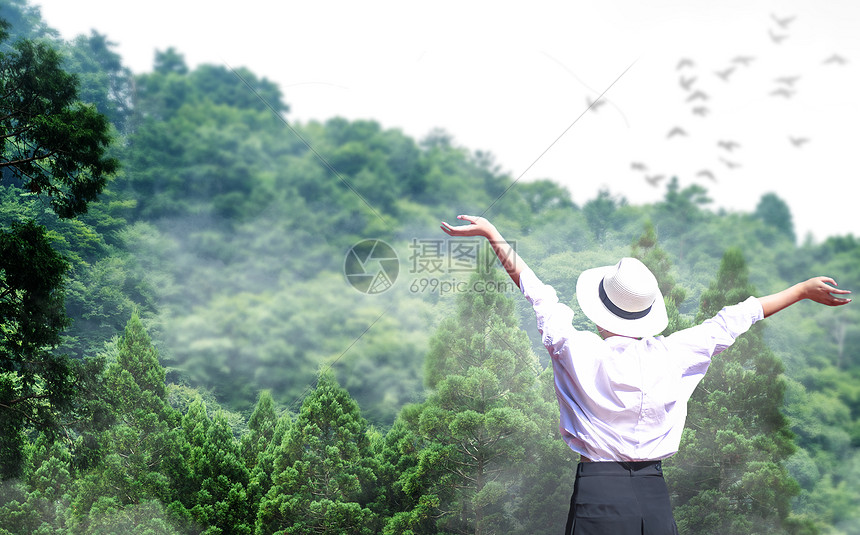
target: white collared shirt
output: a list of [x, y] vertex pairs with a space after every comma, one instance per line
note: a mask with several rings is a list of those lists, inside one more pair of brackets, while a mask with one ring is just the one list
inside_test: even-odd
[[697, 326], [668, 335], [635, 339], [615, 335], [604, 340], [595, 333], [576, 330], [572, 325], [573, 312], [570, 307], [559, 302], [554, 288], [542, 283], [527, 266], [520, 274], [520, 289], [534, 308], [543, 343], [552, 357], [556, 393], [560, 410], [560, 430], [563, 438], [574, 451], [594, 461], [631, 461], [664, 459], [677, 452], [687, 413], [687, 402], [708, 368], [712, 357], [726, 349], [755, 322], [764, 317], [759, 299], [752, 297], [739, 304], [723, 308], [716, 316]]

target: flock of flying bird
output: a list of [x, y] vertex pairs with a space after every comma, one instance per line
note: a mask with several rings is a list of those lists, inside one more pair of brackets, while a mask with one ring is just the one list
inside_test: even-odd
[[[692, 114], [701, 117], [707, 116], [711, 110], [706, 106], [711, 96], [696, 85], [699, 77], [694, 70], [696, 66], [694, 60], [684, 57], [677, 62], [676, 70], [679, 74], [679, 85]], [[789, 99], [797, 93], [797, 83], [801, 77], [797, 75], [775, 77], [773, 87], [769, 93], [770, 97]], [[740, 167], [741, 163], [731, 154], [742, 146], [736, 140], [717, 140], [718, 160], [729, 170]], [[795, 20], [796, 16], [778, 17], [772, 13], [771, 17], [775, 25], [768, 28], [768, 36], [776, 46], [789, 37], [788, 29]], [[729, 82], [733, 75], [741, 69], [748, 68], [757, 58], [750, 56], [740, 55], [731, 59], [730, 64], [721, 70], [713, 71], [715, 76], [725, 82]], [[667, 176], [663, 174], [649, 174], [648, 165], [635, 161], [631, 163], [631, 170], [641, 173], [648, 184], [655, 187]], [[848, 61], [845, 57], [835, 53], [821, 61], [823, 65], [844, 66]], [[674, 126], [667, 132], [666, 139], [687, 137], [688, 133], [681, 126]], [[809, 142], [809, 138], [789, 135], [788, 140], [792, 147], [800, 148]], [[704, 168], [695, 173], [697, 177], [702, 177], [717, 182], [716, 173], [710, 169]], [[604, 103], [601, 99], [593, 103], [589, 98], [587, 102], [593, 112]]]

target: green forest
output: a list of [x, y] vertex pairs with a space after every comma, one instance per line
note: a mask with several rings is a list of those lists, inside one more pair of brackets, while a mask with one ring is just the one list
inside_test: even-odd
[[[619, 191], [603, 190], [592, 199], [579, 199], [551, 179], [519, 181], [500, 171], [491, 154], [462, 147], [441, 127], [416, 140], [371, 120], [290, 121], [289, 95], [261, 74], [222, 65], [188, 66], [180, 49], [156, 51], [151, 72], [131, 73], [107, 36], [94, 32], [64, 42], [27, 0], [0, 0], [0, 463], [0, 534], [558, 534], [567, 515], [577, 457], [560, 438], [551, 369], [530, 306], [480, 241], [450, 241], [438, 225], [463, 213], [487, 214], [539, 276], [574, 309], [577, 328], [593, 329], [575, 305], [575, 281], [582, 270], [636, 255], [656, 273], [670, 314], [669, 332], [694, 324], [749, 296], [771, 293], [815, 275], [833, 276], [842, 288], [860, 290], [860, 239], [849, 234], [816, 241], [795, 234], [790, 207], [774, 192], [762, 196], [751, 213], [715, 209], [704, 185], [668, 181], [660, 202], [635, 206]], [[691, 534], [860, 535], [860, 308], [799, 304], [757, 325], [714, 362], [692, 399], [680, 451], [664, 464], [679, 530]], [[354, 287], [349, 256], [366, 239], [389, 245], [398, 260], [383, 291]]]

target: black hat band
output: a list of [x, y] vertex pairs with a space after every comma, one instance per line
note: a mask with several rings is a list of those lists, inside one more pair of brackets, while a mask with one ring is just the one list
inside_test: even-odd
[[606, 308], [615, 315], [623, 319], [632, 320], [639, 319], [646, 316], [651, 310], [653, 304], [646, 309], [642, 310], [643, 311], [632, 312], [622, 309], [613, 303], [606, 293], [603, 279], [601, 279], [599, 286], [599, 295], [600, 299]]

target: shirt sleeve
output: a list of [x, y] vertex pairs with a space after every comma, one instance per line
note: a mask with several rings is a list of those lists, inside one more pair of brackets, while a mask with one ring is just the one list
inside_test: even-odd
[[681, 351], [672, 351], [683, 358], [680, 364], [686, 374], [704, 374], [712, 357], [722, 352], [732, 345], [737, 337], [749, 330], [754, 323], [761, 320], [764, 316], [760, 301], [754, 297], [750, 297], [744, 301], [735, 305], [725, 307], [713, 317], [694, 327], [674, 333], [666, 338], [667, 344], [676, 348], [680, 347]]
[[541, 335], [543, 345], [547, 348], [552, 356], [557, 356], [568, 339], [576, 332], [572, 325], [572, 321], [574, 313], [572, 309], [559, 301], [554, 288], [541, 282], [531, 269], [527, 267], [520, 274], [520, 289], [533, 308], [536, 316], [538, 329]]

